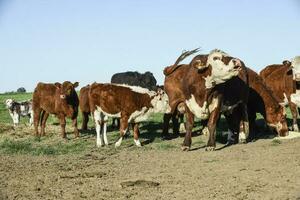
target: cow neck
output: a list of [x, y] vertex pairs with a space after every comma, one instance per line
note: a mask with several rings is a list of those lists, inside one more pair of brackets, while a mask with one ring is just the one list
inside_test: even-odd
[[254, 89], [260, 96], [262, 99], [264, 103], [265, 109], [265, 113], [267, 109], [268, 108], [272, 108], [276, 111], [277, 111], [281, 108], [280, 107], [278, 100], [272, 95], [272, 91], [267, 87], [265, 85], [260, 77], [256, 76], [254, 77], [250, 77], [250, 87]]

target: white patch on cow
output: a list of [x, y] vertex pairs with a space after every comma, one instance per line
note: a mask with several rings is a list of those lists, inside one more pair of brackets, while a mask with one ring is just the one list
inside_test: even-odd
[[207, 119], [209, 115], [208, 106], [207, 107], [207, 102], [205, 101], [202, 106], [199, 106], [199, 105], [196, 100], [194, 96], [193, 94], [189, 100], [186, 100], [186, 104], [187, 106], [194, 115], [198, 118], [203, 119]]
[[108, 145], [107, 132], [107, 121], [106, 119], [103, 125], [103, 134], [104, 144], [107, 145]]
[[169, 105], [169, 102], [167, 94], [163, 92], [162, 94], [158, 94], [153, 97], [151, 101], [151, 103], [153, 107], [153, 112], [158, 113], [167, 113], [165, 112], [169, 109], [171, 109]]
[[277, 131], [278, 133], [282, 128], [283, 126], [281, 122], [279, 122], [275, 124], [269, 123], [268, 124], [269, 126], [275, 128]]
[[209, 104], [208, 108], [209, 112], [213, 112], [215, 109], [216, 108], [217, 108], [219, 102], [218, 98], [215, 97], [211, 100], [213, 101]]
[[7, 99], [5, 102], [6, 108], [9, 109], [11, 108], [14, 101], [13, 99]]
[[179, 131], [182, 133], [186, 132], [185, 126], [184, 123], [180, 123], [180, 126]]
[[297, 106], [298, 107], [300, 107], [300, 90], [296, 90], [296, 93], [291, 94], [290, 98], [291, 96], [291, 102], [295, 103]]
[[135, 138], [134, 141], [135, 142], [136, 146], [141, 147], [141, 143], [139, 139], [136, 140]]
[[147, 94], [152, 97], [152, 96], [156, 95], [156, 92], [154, 91], [150, 91], [149, 89], [138, 86], [132, 86], [125, 84], [111, 84], [114, 85], [124, 87], [129, 88], [133, 91], [141, 94]]
[[209, 135], [209, 131], [207, 126], [203, 128], [202, 133], [203, 135], [208, 136]]
[[240, 142], [244, 142], [246, 139], [246, 135], [243, 131], [239, 133], [239, 140]]
[[293, 79], [296, 80], [296, 77], [299, 81], [300, 71], [300, 56], [297, 56], [293, 58], [291, 62], [292, 69], [293, 73]]
[[97, 110], [101, 113], [102, 113], [106, 116], [109, 117], [120, 118], [121, 116], [121, 112], [113, 114], [109, 113], [108, 113], [104, 111], [103, 110], [100, 106], [96, 106]]
[[279, 103], [281, 106], [285, 106], [288, 105], [288, 99], [285, 93], [283, 94], [284, 96], [283, 102]]
[[124, 137], [120, 137], [118, 141], [115, 143], [115, 147], [119, 147], [121, 145], [123, 138]]
[[205, 84], [206, 88], [211, 88], [218, 84], [224, 83], [225, 82], [233, 77], [238, 75], [239, 71], [238, 69], [235, 69], [236, 65], [235, 66], [234, 61], [240, 64], [240, 60], [236, 59], [231, 59], [227, 66], [222, 60], [221, 60], [223, 56], [230, 56], [224, 52], [220, 50], [213, 50], [208, 56], [207, 62], [207, 66], [211, 65], [212, 69], [211, 75], [203, 78], [205, 79]]
[[293, 131], [298, 132], [299, 132], [299, 129], [298, 124], [293, 124]]

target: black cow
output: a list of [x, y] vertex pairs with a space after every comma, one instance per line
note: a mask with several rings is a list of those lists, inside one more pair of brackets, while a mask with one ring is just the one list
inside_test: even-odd
[[157, 82], [155, 78], [152, 73], [148, 71], [142, 74], [136, 71], [135, 72], [129, 71], [125, 72], [123, 72], [114, 74], [111, 79], [111, 83], [122, 84], [126, 84], [132, 86], [138, 86], [149, 89], [150, 90], [156, 91], [157, 87], [157, 85], [156, 87]]

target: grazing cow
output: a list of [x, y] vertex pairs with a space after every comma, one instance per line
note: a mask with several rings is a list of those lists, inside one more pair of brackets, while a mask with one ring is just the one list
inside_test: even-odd
[[[239, 106], [241, 99], [234, 98], [235, 101], [224, 101], [224, 99], [229, 99], [229, 94], [225, 94], [226, 88], [223, 83], [225, 83], [234, 77], [238, 76], [243, 64], [240, 60], [232, 57], [220, 50], [214, 50], [206, 55], [199, 55], [194, 58], [189, 65], [177, 65], [186, 57], [198, 51], [198, 49], [185, 52], [176, 60], [175, 64], [164, 69], [165, 79], [165, 90], [169, 97], [170, 113], [173, 113], [177, 112], [186, 114], [186, 133], [182, 148], [184, 150], [189, 150], [191, 143], [191, 135], [194, 122], [194, 116], [203, 120], [207, 120], [207, 124], [209, 133], [209, 139], [207, 143], [207, 150], [214, 150], [215, 146], [215, 140], [216, 124], [222, 110], [222, 106], [228, 113], [228, 115], [232, 115], [233, 109]], [[238, 124], [237, 131], [239, 132], [241, 122], [239, 121], [247, 122], [247, 116], [245, 113], [245, 105], [240, 106], [244, 109], [239, 115], [244, 117], [235, 123]], [[245, 123], [242, 123], [245, 130]], [[238, 96], [240, 94], [233, 94]], [[234, 113], [238, 113], [236, 110]]]
[[291, 61], [285, 61], [281, 64], [274, 65], [270, 65], [263, 69], [260, 73], [260, 75], [264, 81], [264, 82], [272, 91], [282, 106], [289, 106], [292, 114], [293, 122], [293, 127], [292, 125], [294, 131], [299, 131], [297, 120], [298, 117], [297, 106], [300, 107], [300, 57], [296, 57]]
[[142, 146], [138, 138], [139, 134], [138, 124], [139, 122], [147, 120], [150, 114], [155, 112], [159, 112], [164, 113], [168, 106], [168, 98], [162, 89], [157, 92], [151, 91], [147, 89], [135, 86], [118, 85], [112, 84], [106, 84], [94, 83], [90, 86], [89, 95], [89, 102], [91, 109], [91, 113], [93, 113], [95, 122], [97, 135], [97, 139], [96, 143], [98, 147], [102, 146], [104, 140], [104, 145], [108, 145], [108, 142], [106, 134], [108, 117], [113, 117], [120, 118], [120, 137], [115, 144], [116, 147], [120, 146], [124, 135], [128, 130], [128, 124], [132, 123], [134, 127], [134, 141], [137, 146]]
[[88, 120], [89, 122], [90, 109], [88, 96], [90, 85], [86, 85], [88, 86], [83, 87], [80, 89], [79, 100], [79, 105], [82, 115], [82, 125], [81, 129], [83, 130], [87, 130]]
[[[66, 81], [61, 84], [60, 83], [50, 84], [42, 83], [38, 83], [34, 91], [33, 96], [33, 104], [34, 120], [35, 132], [36, 136], [44, 135], [45, 133], [45, 127], [46, 121], [49, 115], [50, 114], [54, 114], [59, 118], [61, 127], [61, 134], [63, 138], [67, 138], [66, 137], [65, 129], [66, 123], [65, 117], [71, 118], [74, 130], [75, 137], [79, 137], [79, 133], [77, 127], [77, 120], [79, 100], [75, 88], [80, 84], [77, 82], [73, 83]], [[41, 122], [41, 135], [38, 130], [39, 122]]]
[[32, 100], [25, 101], [21, 102], [18, 102], [12, 99], [7, 99], [5, 102], [6, 107], [9, 111], [9, 113], [13, 121], [15, 127], [16, 126], [19, 124], [21, 115], [23, 117], [28, 116], [30, 125], [32, 125], [33, 121], [32, 101]]
[[279, 104], [279, 102], [273, 94], [271, 90], [265, 85], [261, 77], [255, 72], [251, 69], [247, 68], [249, 80], [249, 86], [250, 90], [248, 102], [248, 112], [250, 127], [250, 133], [251, 138], [254, 137], [254, 133], [256, 132], [256, 124], [255, 126], [256, 113], [260, 113], [264, 118], [268, 126], [275, 130], [278, 136], [288, 136], [288, 128], [286, 119], [285, 108]]
[[124, 84], [132, 86], [139, 86], [143, 88], [146, 88], [150, 90], [156, 91], [157, 89], [157, 85], [156, 87], [157, 82], [155, 78], [152, 73], [147, 71], [148, 72], [142, 73], [129, 71], [127, 72], [117, 73], [112, 76], [111, 79], [111, 83], [120, 84]]

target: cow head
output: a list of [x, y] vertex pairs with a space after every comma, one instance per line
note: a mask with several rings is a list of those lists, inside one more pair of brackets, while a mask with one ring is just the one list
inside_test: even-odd
[[206, 55], [200, 55], [198, 59], [193, 62], [193, 66], [197, 68], [199, 71], [203, 71], [205, 69], [210, 69], [211, 67], [211, 74], [205, 78], [206, 82], [205, 81], [206, 88], [210, 88], [214, 87], [214, 86], [225, 82], [233, 77], [238, 75], [240, 70], [241, 69], [243, 65], [242, 61], [236, 58], [232, 57], [226, 53], [220, 50], [214, 49], [216, 50], [211, 51], [210, 54]]
[[66, 82], [63, 82], [63, 84], [57, 83], [59, 82], [55, 83], [55, 85], [59, 94], [59, 98], [62, 100], [66, 100], [70, 99], [75, 92], [76, 94], [75, 88], [78, 87], [79, 83], [78, 82], [72, 83], [68, 81], [64, 81]]
[[6, 99], [5, 102], [6, 108], [9, 109], [10, 109], [15, 101], [14, 99]]
[[286, 119], [286, 115], [285, 108], [286, 107], [280, 106], [276, 108], [268, 108], [266, 112], [267, 112], [267, 118], [266, 120], [268, 125], [275, 130], [279, 137], [280, 136], [287, 136], [288, 134], [288, 127]]
[[[288, 61], [292, 69], [293, 73], [293, 79], [296, 81], [300, 81], [300, 56], [297, 56], [291, 60], [293, 61], [291, 62]], [[285, 60], [283, 63], [286, 62]]]
[[163, 90], [160, 88], [158, 88], [156, 94], [153, 96], [152, 97], [151, 103], [153, 107], [155, 113], [165, 113], [169, 107], [169, 102], [168, 97], [164, 90]]

